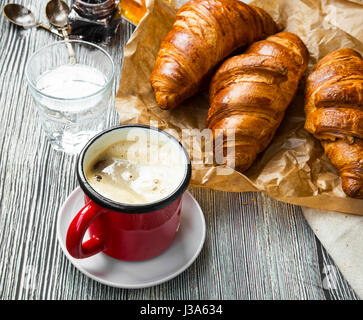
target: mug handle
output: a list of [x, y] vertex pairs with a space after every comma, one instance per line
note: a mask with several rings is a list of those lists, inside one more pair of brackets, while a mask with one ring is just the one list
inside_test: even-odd
[[94, 236], [86, 242], [83, 242], [84, 235], [89, 227], [96, 218], [105, 212], [105, 209], [95, 203], [91, 201], [82, 208], [75, 217], [72, 221], [68, 229], [66, 239], [66, 247], [71, 256], [75, 258], [80, 259], [86, 258], [96, 254], [104, 250], [105, 246], [103, 240], [96, 236]]

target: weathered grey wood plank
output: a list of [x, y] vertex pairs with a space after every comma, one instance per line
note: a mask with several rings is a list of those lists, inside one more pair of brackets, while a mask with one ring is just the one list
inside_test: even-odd
[[[207, 226], [207, 236], [204, 248], [195, 263], [177, 278], [155, 287], [137, 290], [125, 290], [108, 287], [89, 279], [72, 266], [63, 254], [56, 240], [56, 219], [59, 208], [77, 184], [74, 172], [75, 157], [52, 151], [39, 126], [38, 117], [34, 111], [32, 100], [27, 90], [24, 74], [25, 64], [29, 55], [37, 49], [57, 39], [42, 30], [21, 30], [9, 24], [1, 14], [0, 21], [2, 32], [0, 40], [0, 196], [0, 299], [323, 299], [328, 298], [351, 299], [357, 298], [342, 278], [337, 283], [339, 290], [327, 295], [322, 286], [321, 269], [325, 264], [335, 265], [317, 244], [314, 234], [305, 221], [299, 207], [277, 202], [262, 194], [254, 193], [233, 194], [202, 189], [190, 189], [204, 210]], [[123, 53], [122, 49], [134, 28], [125, 22], [112, 47], [106, 49], [112, 54], [120, 72]], [[18, 1], [29, 7], [43, 20], [46, 0], [36, 1]], [[115, 110], [110, 117], [110, 124], [117, 124], [118, 118]], [[325, 259], [319, 267], [318, 251]], [[6, 0], [0, 0], [2, 7]]]

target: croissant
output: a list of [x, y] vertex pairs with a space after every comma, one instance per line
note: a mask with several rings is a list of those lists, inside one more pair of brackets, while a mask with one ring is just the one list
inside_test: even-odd
[[237, 0], [192, 0], [183, 5], [178, 12], [172, 29], [163, 40], [151, 76], [151, 84], [154, 90], [156, 100], [161, 109], [172, 109], [188, 98], [192, 96], [202, 89], [214, 70], [220, 62], [238, 48], [264, 38], [277, 32], [277, 25], [267, 13], [259, 8], [247, 5]]
[[306, 115], [305, 129], [321, 141], [326, 154], [332, 163], [340, 173], [343, 191], [350, 197], [363, 198], [363, 61], [361, 55], [352, 49], [345, 48], [332, 52], [319, 61], [312, 73], [308, 76], [306, 87], [305, 111]]
[[207, 118], [207, 127], [213, 130], [214, 138], [223, 143], [223, 152], [230, 147], [227, 137], [230, 130], [234, 130], [234, 159], [226, 159], [227, 163], [233, 161], [236, 170], [243, 172], [249, 168], [258, 154], [266, 148], [272, 139], [284, 116], [285, 112], [297, 89], [299, 81], [306, 69], [309, 55], [307, 49], [298, 36], [288, 32], [281, 32], [266, 39], [252, 44], [244, 54], [230, 58], [223, 63], [212, 79], [210, 89], [210, 106]]

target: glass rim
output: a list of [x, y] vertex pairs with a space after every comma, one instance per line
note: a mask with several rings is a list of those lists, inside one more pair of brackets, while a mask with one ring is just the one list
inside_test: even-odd
[[[28, 85], [40, 95], [48, 99], [60, 101], [74, 101], [87, 99], [91, 97], [95, 96], [99, 94], [109, 87], [112, 83], [114, 79], [115, 75], [115, 65], [113, 60], [110, 54], [106, 50], [95, 44], [87, 41], [81, 40], [63, 40], [61, 41], [57, 41], [53, 43], [40, 48], [31, 54], [26, 63], [25, 70], [25, 74], [27, 81]], [[73, 43], [77, 43], [91, 46], [104, 53], [111, 63], [112, 73], [105, 84], [102, 88], [88, 95], [75, 98], [65, 98], [57, 97], [50, 95], [44, 93], [40, 91], [29, 77], [29, 69], [30, 63], [34, 57], [42, 51], [51, 47], [62, 44], [67, 44], [68, 42]]]

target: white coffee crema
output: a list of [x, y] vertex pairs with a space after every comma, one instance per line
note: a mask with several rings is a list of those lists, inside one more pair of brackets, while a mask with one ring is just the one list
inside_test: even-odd
[[90, 162], [85, 172], [87, 180], [95, 191], [107, 198], [120, 203], [131, 204], [144, 204], [154, 202], [162, 199], [173, 193], [181, 183], [185, 175], [186, 167], [186, 159], [178, 145], [169, 139], [155, 139], [135, 137], [132, 141], [125, 140], [117, 142], [109, 146], [100, 153], [94, 160]]

